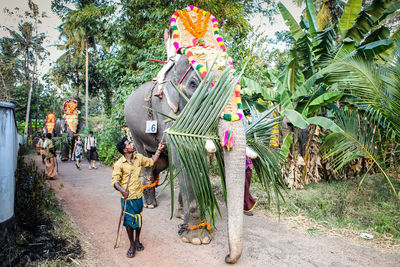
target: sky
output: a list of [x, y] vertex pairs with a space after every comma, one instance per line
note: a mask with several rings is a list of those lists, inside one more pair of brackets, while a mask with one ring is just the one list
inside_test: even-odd
[[[48, 36], [45, 42], [44, 47], [49, 51], [50, 55], [42, 65], [38, 69], [43, 76], [50, 68], [52, 63], [56, 61], [58, 57], [62, 55], [64, 52], [59, 50], [54, 46], [59, 43], [58, 36], [59, 38], [59, 34], [57, 27], [62, 22], [56, 14], [51, 11], [51, 0], [33, 0], [39, 7], [40, 12], [45, 12], [48, 17], [42, 19], [43, 23], [39, 25], [39, 32], [43, 32]], [[7, 8], [13, 12], [16, 7], [20, 8], [19, 14], [23, 14], [24, 10], [29, 10], [27, 0], [0, 0], [0, 25], [8, 27], [17, 30], [18, 20], [13, 16], [4, 15], [3, 9]], [[269, 37], [273, 37], [275, 32], [288, 29], [279, 13], [274, 18], [275, 22], [271, 25], [265, 17], [257, 16], [250, 20], [250, 23], [256, 26], [262, 25], [262, 29]], [[292, 0], [281, 0], [281, 1], [298, 22], [303, 8], [299, 8]], [[0, 38], [8, 34], [1, 26], [0, 33]]]

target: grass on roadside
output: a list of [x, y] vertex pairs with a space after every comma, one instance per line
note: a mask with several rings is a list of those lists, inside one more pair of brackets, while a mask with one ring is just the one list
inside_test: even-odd
[[[282, 215], [294, 216], [299, 215], [304, 215], [329, 228], [345, 228], [366, 231], [375, 235], [388, 237], [396, 243], [400, 243], [400, 202], [396, 200], [391, 190], [381, 175], [375, 174], [367, 177], [364, 182], [359, 191], [357, 193], [358, 180], [341, 180], [307, 185], [301, 190], [288, 190], [285, 198], [288, 205], [282, 209]], [[260, 184], [253, 183], [251, 189], [252, 194], [258, 201], [259, 206], [267, 207], [267, 203]], [[400, 182], [392, 178], [392, 182], [397, 190], [400, 189]], [[274, 208], [273, 203], [269, 208]]]
[[72, 222], [68, 215], [64, 212], [55, 196], [54, 192], [45, 181], [45, 177], [42, 171], [38, 170], [34, 162], [26, 163], [21, 153], [20, 155], [16, 172], [15, 213], [16, 229], [14, 238], [10, 238], [7, 244], [0, 248], [0, 258], [1, 266], [65, 266], [78, 265], [84, 254], [78, 232], [76, 231]]

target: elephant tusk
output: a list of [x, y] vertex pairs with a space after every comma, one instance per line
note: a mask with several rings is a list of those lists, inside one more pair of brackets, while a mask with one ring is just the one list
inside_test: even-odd
[[246, 147], [246, 156], [251, 159], [255, 159], [259, 156], [258, 155], [254, 150], [249, 147]]
[[206, 151], [209, 153], [215, 153], [216, 151], [216, 147], [213, 141], [209, 139], [207, 139], [205, 145]]

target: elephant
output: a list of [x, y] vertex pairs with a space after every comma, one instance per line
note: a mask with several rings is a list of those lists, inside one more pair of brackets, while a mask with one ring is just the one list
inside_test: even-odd
[[[164, 123], [167, 118], [160, 113], [175, 117], [185, 108], [186, 101], [173, 87], [169, 82], [164, 83], [162, 98], [154, 97], [158, 82], [154, 80], [143, 84], [129, 96], [125, 104], [124, 111], [127, 124], [132, 134], [132, 138], [137, 151], [145, 156], [149, 157], [156, 152], [158, 145], [164, 138], [164, 132], [173, 122]], [[230, 127], [235, 134], [235, 144], [232, 150], [224, 152], [224, 159], [226, 179], [228, 217], [228, 233], [229, 253], [225, 258], [226, 263], [234, 263], [240, 258], [242, 251], [243, 209], [246, 144], [243, 121], [230, 122], [220, 119], [219, 124], [219, 136]], [[178, 84], [179, 90], [189, 98], [193, 95], [201, 81], [185, 55], [179, 55], [173, 65], [166, 73], [165, 80]], [[200, 219], [197, 210], [194, 194], [187, 176], [181, 173], [178, 177], [180, 184], [180, 191], [178, 201], [178, 212], [184, 220], [184, 224], [193, 225], [198, 224]], [[147, 185], [152, 184], [162, 170], [168, 168], [168, 156], [165, 149], [156, 164], [150, 168], [143, 168], [143, 184]], [[212, 240], [212, 235], [205, 228], [188, 231], [180, 231], [181, 238], [185, 242], [196, 244], [207, 244]], [[144, 205], [148, 208], [153, 208], [157, 206], [154, 187], [145, 189], [144, 194]], [[146, 124], [148, 120], [157, 122], [157, 133], [146, 133]], [[175, 167], [179, 168], [175, 151], [172, 146], [172, 160]], [[184, 193], [182, 179], [185, 179], [188, 189], [188, 193]], [[151, 110], [152, 109], [162, 112], [158, 113]]]
[[[62, 142], [61, 151], [61, 159], [62, 161], [66, 161], [71, 158], [72, 159], [75, 157], [71, 154], [73, 153], [73, 148], [75, 143], [74, 134], [69, 128], [65, 120], [61, 119], [62, 120], [58, 120], [55, 126], [53, 133], [54, 137], [59, 137], [64, 135], [65, 134], [67, 135], [69, 140], [68, 143]], [[76, 133], [80, 133], [79, 132], [83, 127], [84, 123], [83, 123], [82, 119], [79, 118]]]

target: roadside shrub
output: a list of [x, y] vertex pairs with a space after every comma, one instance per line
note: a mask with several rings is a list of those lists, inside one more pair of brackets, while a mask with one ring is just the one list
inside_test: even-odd
[[104, 130], [97, 133], [98, 147], [98, 152], [99, 160], [108, 165], [111, 165], [122, 155], [117, 151], [116, 146], [117, 142], [122, 138], [124, 134], [121, 130], [120, 126], [117, 122], [109, 121], [104, 123]]
[[44, 211], [52, 205], [52, 200], [54, 197], [54, 193], [46, 184], [46, 179], [44, 173], [38, 169], [34, 162], [26, 163], [25, 162], [21, 151], [18, 158], [17, 168], [15, 174], [16, 183], [15, 200], [15, 217], [18, 222], [22, 222], [28, 224], [46, 223], [48, 220], [48, 216]]

